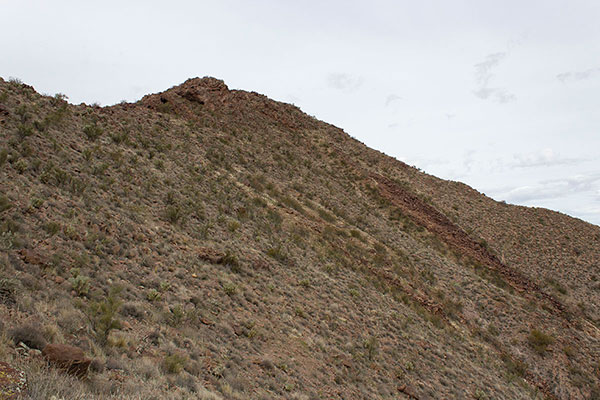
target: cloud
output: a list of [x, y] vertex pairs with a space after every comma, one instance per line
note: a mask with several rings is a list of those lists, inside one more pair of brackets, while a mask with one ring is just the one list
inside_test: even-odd
[[466, 173], [470, 173], [472, 170], [473, 165], [476, 163], [476, 156], [475, 158], [476, 151], [471, 149], [466, 151], [462, 159], [463, 163], [463, 167], [466, 172]]
[[512, 165], [513, 167], [522, 168], [543, 167], [547, 167], [561, 165], [572, 165], [587, 161], [587, 158], [565, 158], [560, 156], [560, 154], [556, 153], [550, 148], [546, 148], [536, 153], [532, 153], [524, 155], [522, 154], [515, 154], [513, 157], [515, 161]]
[[477, 88], [473, 92], [475, 96], [483, 100], [492, 100], [501, 104], [505, 104], [516, 100], [516, 96], [503, 88], [498, 88], [490, 87], [490, 82], [494, 76], [493, 71], [507, 56], [507, 52], [498, 52], [486, 56], [483, 62], [475, 64], [475, 80], [477, 84]]
[[386, 108], [388, 106], [395, 101], [402, 99], [401, 97], [395, 94], [389, 94], [387, 98], [385, 104]]
[[498, 88], [491, 88], [483, 87], [474, 91], [475, 96], [483, 100], [491, 99], [501, 104], [509, 103], [510, 102], [516, 100], [516, 96], [513, 94], [508, 92], [504, 89]]
[[585, 207], [570, 209], [566, 209], [565, 212], [569, 215], [575, 216], [585, 220], [593, 224], [600, 226], [600, 207], [590, 206], [592, 207]]
[[289, 103], [294, 105], [302, 101], [301, 100], [299, 97], [298, 97], [292, 94], [288, 94], [284, 99], [289, 102]]
[[568, 196], [573, 194], [592, 191], [600, 185], [600, 174], [596, 173], [595, 174], [579, 175], [567, 178], [541, 181], [535, 184], [516, 187], [497, 191], [498, 196], [494, 196], [511, 202], [522, 203], [533, 200], [554, 199]]
[[362, 77], [355, 77], [349, 74], [343, 73], [330, 73], [327, 78], [328, 87], [338, 90], [349, 92], [353, 92], [357, 90], [363, 84], [364, 80]]
[[593, 68], [585, 70], [586, 71], [568, 72], [563, 73], [556, 75], [557, 79], [564, 83], [580, 81], [590, 79], [596, 75], [600, 75], [600, 67], [596, 67], [598, 68]]
[[490, 54], [486, 57], [484, 61], [477, 64], [475, 64], [475, 70], [476, 80], [481, 87], [486, 87], [493, 75], [492, 70], [499, 65], [501, 61], [505, 58], [507, 54], [503, 52], [496, 53]]

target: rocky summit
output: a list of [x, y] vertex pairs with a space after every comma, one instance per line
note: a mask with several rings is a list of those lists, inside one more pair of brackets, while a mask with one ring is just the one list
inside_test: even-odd
[[461, 183], [439, 179], [365, 146], [338, 128], [307, 115], [293, 105], [277, 102], [257, 93], [230, 89], [216, 78], [194, 78], [161, 93], [147, 95], [137, 102], [105, 107], [69, 104], [63, 95], [45, 96], [18, 80], [0, 81], [0, 358], [7, 371], [21, 371], [27, 383], [20, 398], [123, 399], [600, 399], [600, 227], [556, 212], [501, 203]]

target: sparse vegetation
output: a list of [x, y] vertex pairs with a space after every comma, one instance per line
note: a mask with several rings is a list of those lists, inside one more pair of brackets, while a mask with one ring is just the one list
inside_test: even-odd
[[[161, 94], [149, 95], [138, 103], [103, 107], [70, 106], [62, 96], [41, 96], [25, 85], [0, 81], [0, 95], [8, 116], [0, 115], [0, 168], [0, 358], [27, 371], [35, 398], [142, 398], [313, 399], [330, 397], [384, 399], [402, 396], [421, 398], [533, 398], [544, 386], [554, 397], [586, 397], [598, 386], [595, 327], [600, 319], [600, 288], [595, 255], [600, 253], [598, 228], [550, 211], [499, 204], [458, 183], [438, 180], [370, 149], [336, 129], [301, 113], [297, 108], [251, 93], [229, 91], [219, 80], [197, 79]], [[89, 379], [82, 383], [48, 367], [23, 345], [38, 348], [46, 341], [79, 346], [94, 362]]]

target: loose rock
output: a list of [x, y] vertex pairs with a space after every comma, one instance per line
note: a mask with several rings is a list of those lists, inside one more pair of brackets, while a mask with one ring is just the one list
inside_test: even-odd
[[89, 367], [92, 360], [85, 357], [83, 350], [77, 347], [61, 344], [49, 344], [43, 349], [42, 354], [49, 363], [67, 372], [80, 378], [83, 378], [87, 376]]

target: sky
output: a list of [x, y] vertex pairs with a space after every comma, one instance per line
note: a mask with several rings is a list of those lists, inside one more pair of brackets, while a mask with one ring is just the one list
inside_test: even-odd
[[224, 80], [230, 88], [253, 91], [299, 106], [304, 112], [337, 126], [364, 143], [441, 178], [462, 181], [493, 198], [514, 204], [550, 208], [600, 225], [600, 1], [518, 0], [359, 1], [347, 0], [164, 1], [0, 0], [0, 78], [16, 77], [45, 94], [65, 93], [71, 102], [108, 105], [123, 101], [136, 101], [145, 94], [163, 91], [192, 77], [213, 76]]

